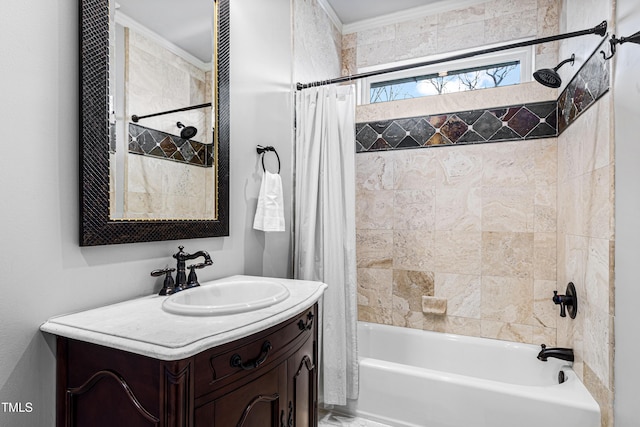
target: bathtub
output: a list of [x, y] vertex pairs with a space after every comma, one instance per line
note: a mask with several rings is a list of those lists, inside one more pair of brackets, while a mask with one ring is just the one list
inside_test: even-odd
[[[336, 411], [399, 427], [600, 427], [600, 411], [598, 405], [567, 362], [551, 358], [545, 363], [536, 358], [539, 346], [359, 322], [358, 327], [360, 384], [359, 398]], [[564, 372], [565, 381], [560, 384], [558, 379], [560, 370]]]

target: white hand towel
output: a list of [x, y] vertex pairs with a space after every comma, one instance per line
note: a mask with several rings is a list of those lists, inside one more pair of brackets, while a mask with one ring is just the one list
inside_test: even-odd
[[265, 171], [262, 180], [254, 222], [253, 228], [259, 230], [266, 231], [285, 231], [284, 206], [282, 183], [280, 175]]

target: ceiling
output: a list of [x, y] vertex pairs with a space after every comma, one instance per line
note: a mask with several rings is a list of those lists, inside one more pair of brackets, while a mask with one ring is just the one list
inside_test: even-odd
[[340, 20], [344, 24], [350, 24], [367, 19], [373, 18], [416, 7], [423, 6], [434, 3], [440, 2], [443, 0], [325, 0], [333, 9]]

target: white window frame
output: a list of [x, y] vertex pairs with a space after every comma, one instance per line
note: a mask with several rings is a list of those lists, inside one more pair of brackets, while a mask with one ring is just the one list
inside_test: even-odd
[[[357, 81], [358, 105], [370, 104], [370, 84], [408, 78], [422, 76], [472, 68], [481, 67], [516, 61], [520, 62], [520, 83], [532, 81], [532, 75], [535, 65], [535, 51], [534, 46], [526, 46], [467, 58], [454, 61], [446, 62], [394, 72], [387, 73], [361, 79]], [[414, 64], [441, 59], [475, 51], [477, 48], [456, 51], [452, 52], [381, 65], [359, 68], [357, 72], [362, 73], [382, 70], [395, 67]], [[504, 43], [480, 47], [480, 50], [522, 42], [527, 40], [518, 40]]]

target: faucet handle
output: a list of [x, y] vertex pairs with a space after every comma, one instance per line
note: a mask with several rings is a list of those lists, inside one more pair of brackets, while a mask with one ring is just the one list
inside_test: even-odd
[[176, 270], [175, 268], [166, 268], [154, 270], [150, 273], [152, 277], [158, 277], [166, 274], [164, 281], [163, 286], [158, 295], [164, 296], [165, 295], [169, 295], [176, 292], [175, 283], [172, 276], [172, 272]]
[[576, 290], [574, 285], [571, 281], [567, 286], [566, 291], [566, 295], [558, 295], [558, 291], [554, 291], [554, 295], [552, 300], [556, 305], [560, 305], [560, 317], [566, 317], [566, 312], [568, 309], [569, 315], [573, 320], [576, 316], [577, 312], [577, 295]]

